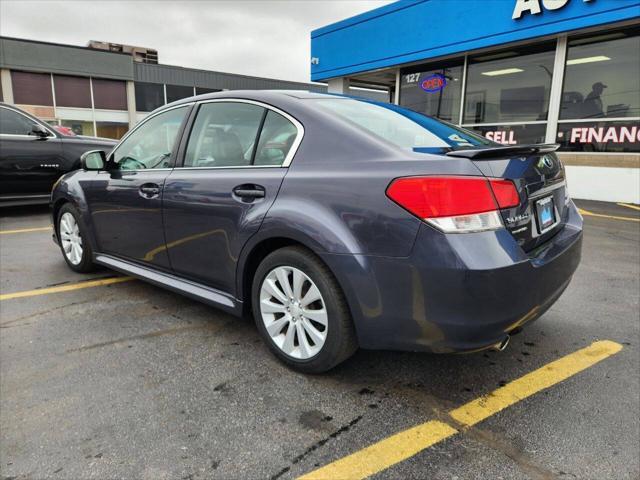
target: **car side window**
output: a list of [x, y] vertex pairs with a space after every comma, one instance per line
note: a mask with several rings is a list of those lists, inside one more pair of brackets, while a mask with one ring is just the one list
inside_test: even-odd
[[12, 110], [5, 108], [0, 108], [0, 134], [13, 135], [32, 135], [32, 129], [35, 124], [32, 120]]
[[252, 104], [236, 102], [215, 102], [201, 104], [189, 138], [184, 161], [184, 167], [234, 167], [247, 166], [251, 164], [258, 133], [265, 112], [265, 108]]
[[133, 170], [166, 168], [171, 166], [170, 161], [180, 127], [188, 111], [188, 106], [184, 106], [161, 113], [150, 119], [130, 134], [115, 150], [113, 160], [119, 170]]
[[256, 151], [254, 165], [274, 165], [279, 166], [283, 164], [296, 138], [298, 131], [294, 124], [283, 116], [271, 110], [270, 110], [265, 119]]

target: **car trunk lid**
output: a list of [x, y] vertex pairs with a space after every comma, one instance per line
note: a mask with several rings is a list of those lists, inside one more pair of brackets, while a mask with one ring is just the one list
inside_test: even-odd
[[506, 227], [525, 251], [531, 251], [545, 242], [559, 231], [562, 227], [569, 199], [566, 188], [565, 174], [563, 166], [555, 152], [559, 146], [555, 145], [528, 145], [454, 150], [447, 153], [448, 156], [467, 158], [487, 177], [507, 179], [514, 182], [520, 198], [520, 204], [515, 207], [501, 210], [501, 215]]

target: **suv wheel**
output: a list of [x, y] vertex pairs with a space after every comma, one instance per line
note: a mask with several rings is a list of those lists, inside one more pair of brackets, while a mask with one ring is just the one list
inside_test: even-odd
[[56, 226], [61, 250], [64, 258], [69, 267], [73, 270], [80, 273], [91, 272], [94, 268], [92, 261], [92, 253], [91, 248], [86, 239], [85, 229], [81, 222], [79, 213], [75, 207], [68, 203], [60, 209]]
[[299, 247], [288, 247], [276, 251], [267, 256], [259, 266], [253, 279], [252, 298], [253, 312], [258, 329], [270, 348], [280, 360], [297, 370], [308, 373], [318, 373], [327, 371], [353, 354], [358, 349], [353, 325], [345, 299], [332, 273], [316, 256], [306, 249]]

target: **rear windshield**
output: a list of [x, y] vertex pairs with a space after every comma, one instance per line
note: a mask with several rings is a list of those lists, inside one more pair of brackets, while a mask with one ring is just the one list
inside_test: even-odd
[[483, 137], [440, 120], [394, 105], [354, 99], [338, 97], [334, 99], [314, 99], [319, 107], [352, 123], [399, 147], [413, 149], [417, 151], [443, 151], [484, 146], [496, 146], [499, 145]]

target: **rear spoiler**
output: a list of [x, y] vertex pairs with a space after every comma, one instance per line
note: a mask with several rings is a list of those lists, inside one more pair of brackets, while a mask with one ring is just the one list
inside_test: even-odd
[[447, 156], [467, 158], [477, 160], [489, 158], [523, 156], [542, 153], [548, 153], [556, 151], [561, 146], [558, 144], [534, 144], [530, 145], [506, 146], [495, 147], [491, 147], [476, 149], [468, 149], [454, 150], [446, 153]]

